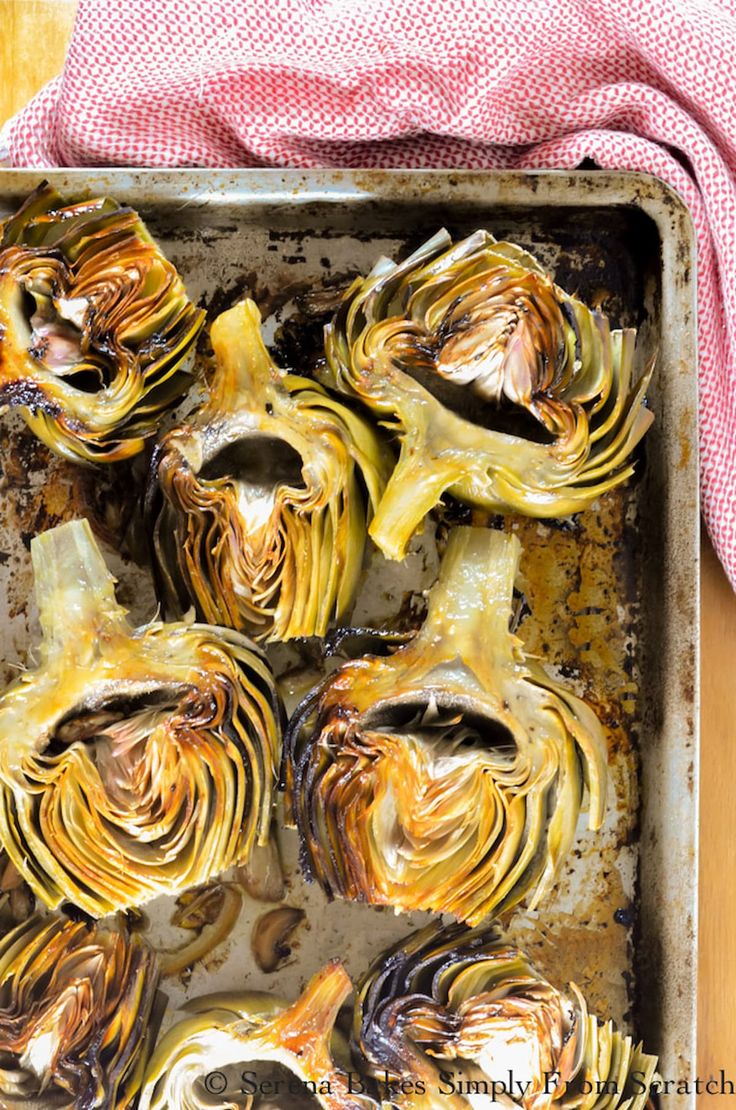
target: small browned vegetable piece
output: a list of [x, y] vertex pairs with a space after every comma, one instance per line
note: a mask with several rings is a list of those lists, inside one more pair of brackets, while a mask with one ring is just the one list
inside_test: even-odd
[[34, 917], [0, 939], [0, 1103], [5, 1110], [131, 1110], [136, 1104], [153, 1031], [151, 1023], [158, 979], [154, 954], [140, 937], [54, 918]]
[[273, 973], [292, 952], [287, 942], [306, 916], [303, 910], [287, 905], [283, 905], [261, 915], [254, 924], [251, 937], [251, 948], [254, 959], [259, 969], [267, 973]]
[[29, 426], [54, 452], [75, 461], [112, 462], [141, 452], [146, 438], [154, 433], [162, 414], [186, 392], [192, 379], [184, 364], [204, 321], [204, 313], [189, 302], [180, 277], [158, 248], [136, 212], [105, 197], [69, 205], [45, 182], [0, 230], [0, 405], [18, 406]]
[[273, 822], [268, 841], [263, 845], [255, 845], [248, 859], [236, 869], [237, 880], [250, 897], [258, 901], [267, 902], [280, 902], [285, 898], [286, 888], [279, 847], [276, 822]]
[[193, 932], [192, 938], [177, 948], [158, 950], [162, 977], [176, 976], [197, 962], [207, 957], [225, 941], [237, 923], [242, 907], [242, 892], [239, 886], [233, 883], [219, 882], [184, 892], [177, 900], [177, 908], [171, 919], [173, 925]]

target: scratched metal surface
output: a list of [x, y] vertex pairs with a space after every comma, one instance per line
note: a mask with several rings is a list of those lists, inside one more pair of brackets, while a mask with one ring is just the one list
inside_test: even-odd
[[[56, 187], [74, 197], [107, 192], [138, 208], [184, 277], [192, 297], [216, 313], [247, 293], [260, 304], [277, 358], [303, 372], [311, 358], [310, 335], [293, 326], [300, 293], [366, 271], [380, 253], [401, 254], [444, 225], [458, 235], [483, 226], [532, 250], [553, 270], [560, 285], [603, 307], [615, 324], [639, 327], [641, 359], [658, 348], [658, 368], [649, 398], [657, 418], [632, 485], [607, 496], [571, 524], [508, 518], [522, 540], [524, 586], [531, 609], [520, 630], [528, 645], [595, 704], [608, 730], [612, 795], [604, 831], [596, 836], [583, 831], [553, 895], [536, 914], [517, 913], [510, 923], [513, 938], [527, 947], [554, 982], [576, 981], [589, 997], [591, 1008], [643, 1036], [667, 1077], [694, 1075], [697, 863], [697, 586], [698, 534], [693, 233], [684, 206], [663, 184], [644, 176], [603, 173], [312, 172], [84, 171], [49, 174]], [[88, 515], [119, 580], [119, 596], [141, 622], [156, 608], [148, 571], [124, 553], [135, 515], [140, 463], [97, 474], [56, 460], [10, 415], [0, 424], [0, 591], [2, 680], [10, 680], [36, 637], [28, 545], [33, 534], [76, 516]], [[340, 956], [357, 976], [379, 950], [425, 920], [369, 908], [327, 902], [297, 874], [293, 834], [280, 833], [288, 874], [288, 902], [307, 911], [286, 964], [270, 976], [256, 970], [249, 951], [252, 922], [269, 907], [247, 900], [236, 929], [224, 945], [185, 976], [164, 983], [172, 1008], [185, 998], [214, 990], [253, 987], [292, 997], [328, 957]], [[402, 567], [370, 555], [353, 623], [412, 623], [422, 611], [421, 592], [433, 582], [437, 559], [431, 523]], [[315, 675], [315, 655], [275, 649], [273, 659], [291, 703]], [[0, 172], [0, 214], [5, 215], [39, 181], [36, 172]], [[187, 938], [169, 925], [174, 900], [162, 899], [146, 908], [153, 941], [164, 946]], [[670, 1107], [690, 1105], [688, 1097], [670, 1097]]]

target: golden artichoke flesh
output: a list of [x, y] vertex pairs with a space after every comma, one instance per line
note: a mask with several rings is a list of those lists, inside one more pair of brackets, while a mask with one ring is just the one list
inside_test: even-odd
[[[188, 1003], [184, 1008], [189, 1014], [164, 1035], [150, 1060], [138, 1110], [203, 1110], [216, 1106], [220, 1110], [248, 1110], [252, 1106], [319, 1107], [330, 1110], [375, 1110], [375, 1102], [359, 1093], [363, 1083], [354, 1082], [350, 1073], [337, 1065], [332, 1052], [335, 1041], [334, 1024], [339, 1009], [353, 988], [342, 965], [335, 960], [311, 980], [298, 1000], [291, 1006], [263, 993], [211, 995]], [[257, 1098], [256, 1086], [264, 1098]]]
[[382, 258], [367, 278], [355, 280], [325, 333], [328, 383], [381, 415], [400, 437], [400, 456], [371, 525], [370, 534], [387, 557], [402, 558], [411, 534], [446, 491], [468, 505], [496, 512], [516, 511], [535, 517], [558, 517], [578, 512], [633, 473], [631, 453], [654, 419], [643, 403], [653, 364], [634, 382], [635, 330], [612, 331], [606, 318], [557, 287], [532, 255], [481, 230], [455, 245], [443, 230], [399, 265]]
[[0, 229], [0, 405], [17, 406], [34, 433], [58, 454], [75, 461], [112, 462], [139, 453], [164, 412], [187, 392], [192, 376], [183, 366], [203, 323], [205, 313], [190, 303], [176, 269], [163, 255], [136, 212], [106, 197], [67, 206], [55, 190], [44, 182]]
[[258, 650], [241, 635], [225, 629], [190, 623], [167, 624], [155, 622], [133, 630], [115, 596], [115, 586], [86, 521], [73, 521], [34, 537], [31, 547], [42, 632], [39, 667], [25, 672], [0, 698], [0, 841], [23, 878], [49, 908], [67, 900], [93, 916], [138, 905], [162, 893], [173, 894], [205, 881], [247, 856], [255, 843], [267, 840], [280, 744], [279, 709], [272, 674]]
[[406, 1094], [393, 1095], [392, 1105], [403, 1110], [464, 1110], [497, 1103], [522, 1106], [527, 1110], [616, 1110], [644, 1110], [658, 1060], [608, 1022], [602, 1022], [588, 1013], [586, 1002], [573, 983], [568, 995], [554, 988], [531, 964], [525, 954], [506, 942], [494, 924], [470, 930], [458, 925], [443, 928], [432, 924], [378, 958], [358, 990], [354, 1012], [353, 1047], [364, 1070], [392, 1085], [409, 1076], [414, 1080]]
[[155, 955], [142, 939], [114, 929], [104, 929], [55, 918], [44, 919], [35, 916], [0, 939], [0, 1104], [7, 1110], [126, 1110], [135, 1107], [153, 1033], [157, 979]]
[[258, 308], [248, 299], [218, 317], [210, 330], [217, 366], [210, 398], [191, 423], [166, 434], [154, 457], [148, 500], [155, 560], [162, 596], [170, 608], [181, 611], [193, 602], [204, 619], [246, 631], [259, 639], [284, 640], [299, 636], [324, 635], [331, 619], [342, 616], [353, 600], [364, 553], [367, 509], [379, 501], [388, 471], [388, 458], [373, 429], [314, 382], [277, 369], [262, 342]]
[[422, 628], [408, 644], [386, 658], [367, 656], [343, 665], [310, 694], [293, 715], [285, 740], [285, 773], [289, 810], [299, 832], [306, 876], [317, 880], [328, 895], [413, 910], [448, 912], [465, 921], [478, 924], [489, 912], [503, 913], [526, 897], [534, 908], [551, 886], [573, 841], [586, 784], [590, 794], [589, 827], [599, 829], [604, 815], [607, 755], [604, 733], [592, 710], [525, 654], [521, 640], [508, 629], [521, 546], [514, 535], [465, 526], [451, 532], [438, 581], [430, 592], [428, 615]]

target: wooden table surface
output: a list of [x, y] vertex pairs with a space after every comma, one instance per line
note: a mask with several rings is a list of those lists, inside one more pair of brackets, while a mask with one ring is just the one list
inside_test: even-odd
[[[730, 821], [736, 813], [736, 714], [731, 702], [736, 678], [736, 598], [706, 538], [702, 546], [702, 625], [701, 658], [702, 683], [700, 939], [699, 1013], [700, 1029], [699, 1073], [703, 1076], [716, 1075], [722, 1067], [736, 1079], [736, 834]], [[76, 0], [0, 0], [0, 123], [23, 105], [41, 85], [61, 71], [74, 17]], [[720, 1096], [701, 1100], [711, 1106]]]

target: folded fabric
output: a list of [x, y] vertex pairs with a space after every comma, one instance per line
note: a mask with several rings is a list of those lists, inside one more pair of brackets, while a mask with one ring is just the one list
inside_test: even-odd
[[83, 165], [366, 167], [572, 168], [589, 158], [601, 167], [654, 173], [675, 188], [688, 204], [697, 231], [700, 377], [700, 451], [704, 515], [719, 555], [736, 586], [736, 4], [730, 0], [378, 0], [89, 0], [81, 1], [65, 71], [4, 127], [0, 141], [12, 166]]

